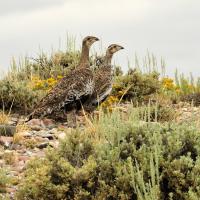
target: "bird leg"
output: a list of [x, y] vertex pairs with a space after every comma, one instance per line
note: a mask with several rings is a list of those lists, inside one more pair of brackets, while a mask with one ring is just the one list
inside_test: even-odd
[[73, 122], [75, 126], [76, 128], [77, 126], [77, 116], [76, 115], [77, 113], [75, 109], [72, 111], [73, 117]]
[[67, 117], [67, 123], [69, 127], [71, 127], [75, 128], [77, 126], [77, 122], [76, 111], [74, 108], [71, 112], [67, 113], [65, 113]]

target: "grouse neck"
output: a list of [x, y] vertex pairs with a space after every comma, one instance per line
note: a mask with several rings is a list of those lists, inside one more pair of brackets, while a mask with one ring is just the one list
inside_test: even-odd
[[107, 65], [111, 65], [111, 59], [112, 61], [113, 54], [107, 53], [105, 61], [106, 66]]
[[88, 66], [89, 68], [89, 47], [88, 46], [83, 44], [82, 49], [81, 58], [80, 59], [79, 66], [81, 67]]

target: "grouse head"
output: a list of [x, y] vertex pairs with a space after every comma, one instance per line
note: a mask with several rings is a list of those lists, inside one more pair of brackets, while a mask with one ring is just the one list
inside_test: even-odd
[[95, 42], [100, 40], [96, 37], [92, 36], [88, 36], [84, 38], [83, 41], [83, 45], [86, 45], [87, 47], [91, 47], [91, 45]]
[[107, 49], [107, 53], [105, 54], [112, 55], [118, 51], [122, 49], [123, 49], [125, 48], [121, 46], [116, 44], [111, 44]]

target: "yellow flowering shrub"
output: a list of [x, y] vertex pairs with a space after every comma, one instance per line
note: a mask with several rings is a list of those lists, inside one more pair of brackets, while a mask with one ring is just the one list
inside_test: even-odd
[[165, 78], [162, 79], [161, 82], [164, 90], [172, 90], [176, 87], [175, 86], [173, 79], [165, 77]]
[[63, 76], [59, 75], [56, 78], [52, 77], [51, 77], [47, 79], [42, 80], [38, 77], [34, 76], [36, 77], [33, 77], [31, 83], [30, 83], [32, 87], [32, 89], [37, 90], [49, 90], [56, 85], [59, 80], [63, 78]]
[[198, 87], [193, 84], [189, 83], [189, 81], [187, 79], [183, 78], [181, 79], [179, 84], [176, 84], [172, 78], [165, 77], [161, 79], [162, 87], [163, 90], [162, 90], [164, 93], [167, 92], [167, 94], [173, 93], [177, 95], [180, 95], [193, 93], [197, 91], [198, 89]]
[[119, 98], [115, 96], [112, 95], [110, 96], [105, 100], [107, 101], [105, 101], [101, 104], [101, 108], [106, 109], [110, 110], [108, 111], [112, 111], [113, 104], [114, 105], [119, 102]]

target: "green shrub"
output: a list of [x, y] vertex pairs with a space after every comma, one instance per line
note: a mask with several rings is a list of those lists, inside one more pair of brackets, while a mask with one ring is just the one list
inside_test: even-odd
[[169, 122], [174, 120], [176, 116], [176, 114], [173, 108], [168, 105], [163, 104], [157, 104], [150, 106], [150, 104], [146, 106], [137, 107], [140, 113], [140, 119], [141, 119], [147, 122]]
[[17, 81], [1, 80], [0, 83], [0, 95], [1, 99], [0, 104], [0, 108], [10, 109], [12, 107], [13, 110], [17, 110], [21, 112], [26, 112], [31, 110], [41, 97], [43, 93], [43, 95], [44, 95], [43, 91], [35, 91], [30, 87], [29, 86], [29, 82], [27, 81]]
[[159, 80], [159, 74], [156, 72], [147, 73], [147, 74], [141, 72], [137, 70], [122, 76], [117, 76], [114, 82], [112, 95], [115, 96], [119, 96], [121, 93], [123, 100], [130, 101], [135, 102], [133, 103], [139, 102], [143, 102], [147, 96], [157, 93], [160, 89], [161, 88], [161, 84]]
[[34, 59], [33, 60], [31, 63], [31, 67], [33, 70], [33, 72], [32, 73], [37, 75], [38, 76], [42, 79], [46, 79], [52, 77], [56, 77], [59, 75], [64, 75], [70, 70], [75, 68], [78, 63], [80, 55], [80, 52], [78, 51], [73, 51], [65, 52], [59, 51], [54, 53], [49, 57], [45, 54], [44, 53], [39, 56], [38, 58]]
[[137, 109], [130, 108], [128, 113], [124, 114], [116, 111], [110, 114], [100, 114], [99, 119], [94, 120], [93, 128], [89, 128], [84, 131], [77, 130], [68, 135], [62, 142], [58, 150], [49, 149], [45, 160], [34, 160], [27, 168], [25, 180], [22, 182], [17, 195], [18, 199], [95, 199], [136, 199], [140, 200], [179, 199], [200, 199], [200, 181], [199, 177], [200, 169], [200, 161], [199, 157], [200, 153], [200, 132], [191, 125], [163, 124], [139, 121], [139, 113]]
[[[10, 180], [6, 173], [6, 170], [2, 168], [0, 168], [0, 193], [5, 193], [6, 191], [6, 187]], [[0, 197], [1, 199], [1, 194]]]

